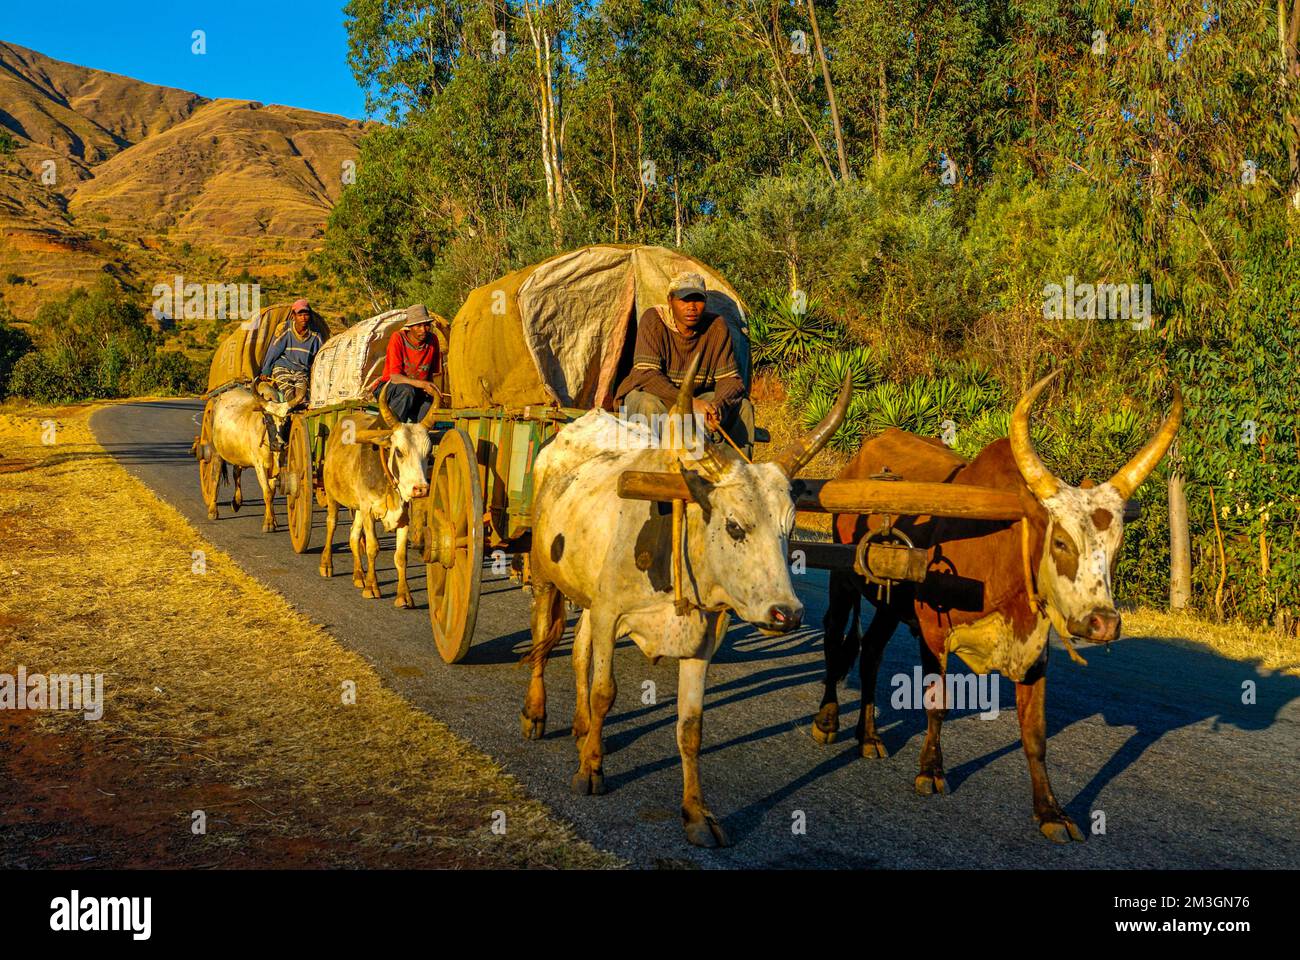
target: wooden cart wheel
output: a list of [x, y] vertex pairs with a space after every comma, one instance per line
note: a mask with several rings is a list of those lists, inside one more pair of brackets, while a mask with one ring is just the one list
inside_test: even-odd
[[300, 554], [305, 552], [310, 544], [313, 519], [313, 468], [310, 442], [308, 437], [306, 417], [296, 416], [292, 419], [284, 468], [281, 474], [281, 482], [284, 488], [291, 541], [294, 551]]
[[214, 401], [210, 400], [205, 404], [202, 420], [198, 448], [196, 452], [199, 462], [199, 473], [201, 492], [210, 515], [215, 507], [221, 470], [216, 455], [213, 435]]
[[440, 654], [446, 663], [457, 663], [468, 653], [475, 625], [480, 591], [483, 547], [483, 513], [482, 492], [474, 446], [464, 430], [453, 428], [445, 433], [437, 447], [428, 503], [425, 551], [428, 599], [432, 631]]

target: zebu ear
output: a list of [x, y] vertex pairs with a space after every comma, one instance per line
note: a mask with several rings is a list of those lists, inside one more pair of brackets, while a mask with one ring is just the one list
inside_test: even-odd
[[681, 472], [693, 500], [700, 506], [706, 523], [710, 521], [711, 513], [710, 495], [714, 485], [698, 472], [681, 467]]

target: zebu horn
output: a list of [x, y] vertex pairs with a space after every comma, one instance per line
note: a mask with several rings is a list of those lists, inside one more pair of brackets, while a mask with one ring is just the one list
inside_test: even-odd
[[805, 435], [785, 448], [775, 461], [788, 478], [792, 478], [823, 448], [843, 422], [851, 400], [853, 389], [852, 373], [848, 372], [845, 377], [835, 403], [818, 425]]
[[683, 465], [698, 472], [711, 482], [717, 482], [729, 466], [712, 447], [705, 430], [692, 430], [696, 442], [692, 448], [687, 448], [685, 442], [685, 424], [689, 421], [694, 423], [694, 384], [702, 356], [698, 352], [688, 366], [676, 400], [670, 412], [669, 429], [678, 431], [674, 441]]
[[1054, 496], [1059, 490], [1060, 482], [1045, 466], [1033, 448], [1029, 426], [1029, 410], [1040, 393], [1060, 372], [1059, 368], [1038, 381], [1021, 397], [1014, 409], [1010, 422], [1009, 439], [1015, 463], [1027, 486], [1040, 501]]
[[440, 404], [438, 400], [431, 404], [429, 409], [419, 423], [426, 428], [432, 430], [437, 420], [437, 414]]
[[1134, 491], [1147, 477], [1158, 464], [1170, 447], [1181, 424], [1184, 408], [1181, 391], [1175, 384], [1172, 408], [1157, 432], [1133, 458], [1110, 479], [1111, 484], [1126, 500]]
[[378, 396], [378, 404], [381, 416], [386, 425], [391, 428], [398, 426], [398, 420], [387, 403], [386, 398], [386, 394], [390, 384], [385, 382]]

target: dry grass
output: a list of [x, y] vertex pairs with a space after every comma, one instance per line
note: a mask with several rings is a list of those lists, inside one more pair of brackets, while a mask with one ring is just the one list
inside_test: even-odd
[[[28, 812], [0, 833], [0, 863], [56, 865], [90, 859], [98, 865], [245, 865], [507, 867], [609, 867], [619, 862], [576, 838], [494, 762], [383, 686], [368, 664], [290, 608], [283, 598], [247, 575], [102, 451], [86, 426], [90, 407], [49, 411], [0, 407], [0, 466], [17, 465], [0, 479], [0, 671], [104, 673], [104, 719], [89, 723], [76, 714], [39, 711], [7, 714], [0, 744], [0, 776], [7, 813]], [[57, 444], [41, 445], [41, 422], [57, 416]], [[208, 812], [207, 836], [191, 834], [191, 811]], [[342, 692], [346, 681], [355, 682], [356, 704], [344, 706]], [[505, 811], [506, 833], [492, 833], [493, 812]], [[206, 572], [194, 573], [195, 551], [202, 551]]]
[[1235, 660], [1256, 660], [1262, 668], [1300, 676], [1300, 640], [1271, 631], [1261, 630], [1236, 622], [1218, 623], [1204, 620], [1190, 614], [1141, 607], [1123, 614], [1124, 636], [1149, 636], [1202, 647], [1208, 647], [1219, 655]]

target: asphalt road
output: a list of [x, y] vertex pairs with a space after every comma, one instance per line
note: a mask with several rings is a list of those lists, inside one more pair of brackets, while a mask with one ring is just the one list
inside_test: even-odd
[[[352, 586], [344, 523], [337, 534], [335, 577], [327, 583], [317, 573], [325, 513], [317, 509], [312, 547], [300, 557], [290, 547], [282, 501], [276, 501], [281, 533], [261, 534], [261, 493], [248, 470], [242, 512], [207, 521], [189, 448], [200, 406], [195, 400], [118, 405], [98, 412], [91, 423], [104, 448], [192, 521], [200, 533], [367, 659], [393, 689], [491, 755], [586, 838], [640, 866], [902, 868], [1300, 868], [1300, 807], [1294, 783], [1300, 757], [1300, 681], [1157, 638], [1133, 637], [1088, 654], [1089, 666], [1080, 668], [1054, 647], [1048, 685], [1049, 769], [1057, 796], [1086, 833], [1103, 813], [1105, 833], [1061, 847], [1042, 839], [1032, 819], [1028, 775], [1020, 747], [1012, 683], [1001, 681], [996, 719], [961, 710], [946, 722], [943, 743], [951, 794], [921, 798], [911, 790], [925, 725], [923, 710], [891, 708], [889, 678], [913, 673], [916, 643], [902, 632], [889, 644], [881, 667], [880, 724], [889, 759], [859, 760], [852, 731], [860, 696], [854, 685], [841, 689], [841, 739], [827, 747], [812, 741], [808, 727], [819, 702], [824, 575], [814, 571], [797, 579], [809, 626], [782, 638], [765, 638], [743, 624], [733, 628], [709, 673], [701, 764], [705, 796], [734, 843], [727, 850], [701, 851], [686, 843], [677, 812], [682, 780], [674, 737], [676, 662], [649, 663], [628, 639], [620, 642], [615, 661], [619, 695], [607, 721], [606, 795], [574, 797], [567, 786], [578, 762], [569, 731], [574, 692], [567, 637], [548, 669], [548, 732], [542, 741], [523, 741], [518, 719], [528, 673], [516, 663], [528, 644], [528, 596], [505, 578], [486, 575], [472, 652], [461, 665], [444, 665], [430, 637], [422, 566], [411, 563], [411, 586], [419, 609], [403, 612], [391, 604], [395, 579], [387, 537], [380, 569], [386, 600], [366, 602]], [[1242, 704], [1243, 682], [1255, 683], [1255, 703]]]

